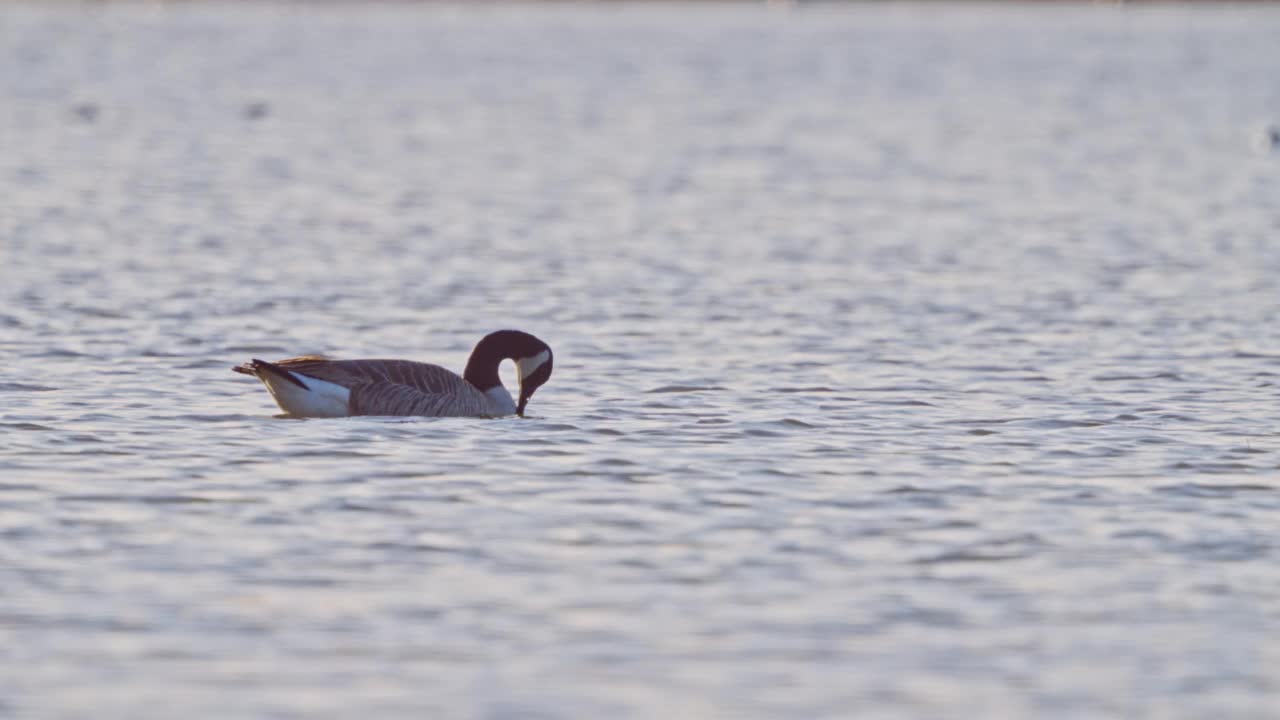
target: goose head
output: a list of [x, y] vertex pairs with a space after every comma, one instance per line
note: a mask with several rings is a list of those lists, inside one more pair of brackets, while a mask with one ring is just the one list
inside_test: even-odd
[[549, 347], [539, 341], [543, 347], [536, 354], [515, 359], [517, 374], [520, 386], [516, 414], [523, 417], [528, 400], [532, 397], [535, 391], [549, 380], [553, 365], [553, 356]]
[[553, 367], [553, 355], [550, 347], [544, 342], [531, 334], [515, 330], [500, 330], [485, 336], [476, 346], [468, 362], [464, 377], [484, 392], [501, 384], [497, 372], [498, 364], [507, 359], [514, 361], [520, 386], [516, 414], [523, 417], [527, 403], [537, 389], [548, 381]]

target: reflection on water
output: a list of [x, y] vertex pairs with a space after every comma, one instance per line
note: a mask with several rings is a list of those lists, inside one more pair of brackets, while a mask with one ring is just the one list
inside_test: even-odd
[[[1280, 363], [1280, 163], [1255, 140], [1280, 114], [1280, 13], [1271, 7], [1197, 8], [693, 7], [6, 7], [0, 37], [0, 607], [0, 714], [36, 717], [169, 717], [176, 702], [190, 715], [228, 717], [661, 717], [948, 716], [959, 706], [986, 717], [1268, 717], [1279, 701], [1274, 530], [1280, 517], [1274, 402]], [[264, 390], [229, 367], [252, 356], [407, 357], [459, 368], [481, 334], [508, 325], [536, 333], [556, 347], [556, 375], [531, 404], [532, 419], [283, 421]]]

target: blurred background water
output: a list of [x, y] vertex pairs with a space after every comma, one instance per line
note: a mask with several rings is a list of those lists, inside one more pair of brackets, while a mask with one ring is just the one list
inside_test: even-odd
[[[0, 714], [7, 718], [670, 717], [1273, 717], [1280, 704], [1280, 490], [1276, 401], [1280, 362], [1280, 157], [1270, 133], [1280, 119], [1280, 7], [1219, 5], [1140, 8], [897, 5], [753, 6], [232, 5], [0, 5]], [[460, 369], [476, 339], [501, 326], [536, 332], [556, 349], [556, 373], [523, 420], [281, 419], [265, 390], [229, 367], [252, 356], [408, 357]]]

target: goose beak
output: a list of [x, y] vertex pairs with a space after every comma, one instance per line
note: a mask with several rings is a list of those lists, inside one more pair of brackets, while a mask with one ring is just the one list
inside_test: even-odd
[[524, 417], [524, 412], [529, 400], [537, 389], [549, 379], [552, 368], [552, 359], [550, 349], [546, 348], [534, 356], [515, 359], [517, 374], [520, 384], [520, 390], [516, 413], [519, 417]]

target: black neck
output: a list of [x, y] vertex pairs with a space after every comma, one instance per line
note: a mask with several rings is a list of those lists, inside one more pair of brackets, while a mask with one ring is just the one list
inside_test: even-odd
[[485, 391], [501, 384], [498, 372], [499, 365], [506, 358], [498, 352], [496, 348], [482, 340], [473, 350], [464, 372], [464, 379], [480, 390]]
[[481, 391], [486, 391], [501, 384], [497, 369], [503, 360], [535, 356], [543, 343], [527, 333], [511, 330], [502, 330], [487, 335], [474, 347], [462, 377]]

